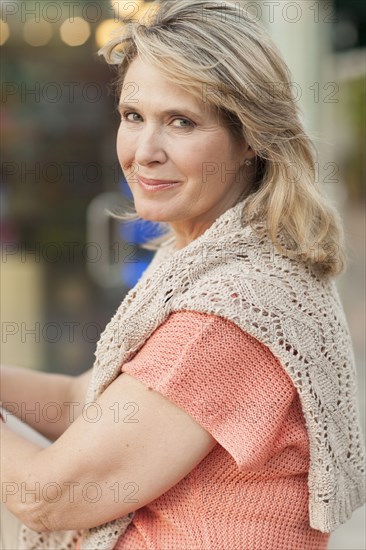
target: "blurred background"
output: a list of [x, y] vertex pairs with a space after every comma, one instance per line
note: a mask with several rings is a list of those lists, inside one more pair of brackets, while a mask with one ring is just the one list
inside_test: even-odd
[[[0, 179], [1, 221], [1, 311], [2, 343], [1, 362], [30, 368], [76, 375], [90, 368], [99, 336], [125, 295], [151, 260], [153, 253], [138, 246], [159, 229], [152, 223], [121, 224], [105, 216], [103, 208], [125, 203], [131, 196], [117, 161], [115, 141], [119, 123], [112, 83], [115, 73], [96, 53], [127, 14], [140, 18], [150, 2], [109, 0], [68, 2], [2, 0], [0, 26], [1, 82], [1, 166]], [[306, 129], [315, 141], [319, 153], [317, 176], [343, 217], [349, 257], [349, 269], [336, 281], [345, 309], [355, 350], [359, 381], [358, 393], [361, 417], [365, 434], [365, 248], [364, 244], [365, 226], [365, 87], [366, 3], [360, 0], [299, 0], [295, 2], [249, 1], [254, 15], [266, 25], [289, 65]], [[330, 550], [353, 550], [366, 548], [363, 508], [357, 511], [350, 522], [331, 536]]]

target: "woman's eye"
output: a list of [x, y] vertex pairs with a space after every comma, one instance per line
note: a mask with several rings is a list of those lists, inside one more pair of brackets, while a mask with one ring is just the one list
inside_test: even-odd
[[[122, 114], [122, 120], [126, 120], [130, 122], [136, 122], [139, 120], [134, 119], [134, 115], [135, 116], [139, 117], [140, 115], [138, 113], [134, 112], [126, 112]], [[132, 118], [131, 116], [132, 114]]]
[[[172, 121], [172, 125], [176, 128], [191, 128], [195, 125], [189, 119], [183, 118], [176, 118]], [[133, 123], [134, 122], [140, 122], [141, 118], [141, 116], [136, 112], [132, 112], [128, 111], [130, 112], [123, 112], [121, 115], [121, 120]]]
[[182, 124], [175, 125], [176, 127], [181, 128], [189, 128], [193, 126], [193, 124], [190, 120], [183, 118], [177, 118], [172, 122], [184, 123]]

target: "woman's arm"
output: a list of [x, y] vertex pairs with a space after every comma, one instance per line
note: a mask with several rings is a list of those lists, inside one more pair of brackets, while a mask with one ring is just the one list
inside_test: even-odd
[[1, 365], [0, 370], [1, 379], [0, 390], [0, 400], [3, 407], [52, 441], [58, 439], [81, 412], [85, 397], [89, 375], [84, 374], [76, 377], [60, 374], [42, 372], [20, 367]]
[[92, 374], [92, 368], [82, 374], [72, 378], [69, 396], [72, 404], [73, 413], [67, 426], [67, 427], [81, 414], [83, 409], [88, 387], [90, 383]]
[[[116, 378], [98, 398], [93, 408], [80, 415], [56, 442], [44, 449], [11, 432], [4, 422], [0, 422], [1, 448], [0, 461], [5, 506], [30, 528], [36, 531], [52, 531], [91, 528], [134, 511], [157, 498], [181, 480], [212, 450], [216, 443], [213, 437], [182, 410], [163, 396], [124, 372]], [[86, 374], [79, 378], [86, 381]]]

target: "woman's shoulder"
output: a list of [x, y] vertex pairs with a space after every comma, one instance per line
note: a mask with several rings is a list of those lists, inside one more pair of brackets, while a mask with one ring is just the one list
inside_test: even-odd
[[159, 357], [159, 364], [173, 365], [177, 360], [186, 368], [195, 369], [198, 362], [209, 369], [215, 368], [216, 376], [226, 378], [231, 373], [234, 379], [244, 376], [253, 383], [261, 378], [262, 387], [267, 380], [268, 391], [285, 390], [295, 395], [296, 391], [292, 381], [278, 360], [266, 345], [244, 330], [237, 324], [228, 318], [215, 314], [191, 310], [178, 310], [171, 313], [159, 326], [145, 343], [134, 359], [146, 360], [150, 357]]

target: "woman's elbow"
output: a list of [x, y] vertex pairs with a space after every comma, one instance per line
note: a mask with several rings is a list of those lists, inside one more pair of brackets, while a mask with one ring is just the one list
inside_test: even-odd
[[49, 503], [32, 503], [34, 504], [29, 504], [22, 509], [21, 513], [17, 514], [18, 518], [28, 527], [32, 530], [38, 532], [49, 532], [63, 530], [55, 523], [55, 516], [49, 512]]

